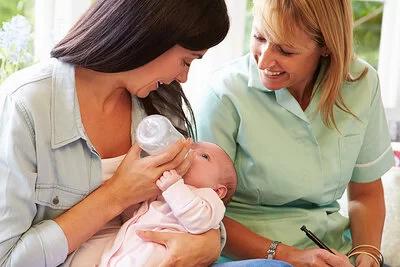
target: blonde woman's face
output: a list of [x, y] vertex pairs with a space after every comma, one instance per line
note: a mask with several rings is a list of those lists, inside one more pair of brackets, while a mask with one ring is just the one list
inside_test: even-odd
[[250, 49], [257, 63], [259, 71], [259, 76], [262, 83], [265, 87], [271, 90], [278, 90], [285, 87], [292, 91], [302, 92], [308, 83], [313, 77], [318, 65], [319, 59], [324, 50], [316, 44], [301, 28], [295, 28], [296, 36], [296, 42], [293, 48], [286, 45], [276, 44], [271, 43], [266, 33], [263, 35], [264, 29], [261, 15], [255, 14], [253, 23]]

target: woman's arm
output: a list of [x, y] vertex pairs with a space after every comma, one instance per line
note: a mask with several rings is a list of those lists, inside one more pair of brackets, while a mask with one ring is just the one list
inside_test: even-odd
[[[60, 227], [53, 220], [47, 220], [34, 223], [38, 210], [36, 185], [37, 177], [37, 154], [32, 122], [28, 119], [26, 110], [22, 108], [21, 101], [17, 101], [11, 96], [0, 96], [0, 140], [0, 238], [0, 266], [56, 266], [62, 263], [67, 255], [67, 242]], [[0, 88], [2, 91], [8, 88]]]
[[[360, 183], [350, 182], [348, 189], [348, 193], [350, 226], [353, 242], [353, 246], [364, 245], [372, 245], [380, 249], [385, 216], [385, 206], [383, 188], [381, 179], [375, 180], [377, 181], [366, 183]], [[356, 265], [358, 265], [362, 259], [368, 260], [373, 262], [371, 258], [365, 255], [357, 257]]]
[[72, 252], [99, 230], [103, 225], [130, 206], [155, 196], [160, 193], [155, 183], [162, 173], [169, 168], [187, 168], [193, 155], [185, 156], [189, 151], [191, 143], [191, 139], [184, 141], [180, 141], [165, 152], [159, 155], [150, 157], [140, 158], [140, 147], [135, 143], [124, 158], [113, 177], [83, 200], [55, 220], [64, 232], [68, 242], [68, 253]]
[[[272, 241], [255, 233], [243, 225], [227, 217], [225, 217], [223, 221], [227, 232], [227, 243], [222, 253], [233, 259], [246, 259], [265, 258], [268, 249]], [[308, 249], [302, 250], [280, 243], [277, 248], [276, 251], [275, 259], [287, 262], [295, 266], [337, 266], [339, 267], [352, 266], [345, 255], [338, 254], [334, 255], [327, 251], [322, 249]]]
[[[226, 244], [223, 250], [223, 254], [233, 259], [248, 259], [265, 258], [268, 249], [272, 241], [265, 238], [255, 233], [243, 225], [227, 217], [224, 217], [223, 221], [227, 234], [227, 239]], [[280, 254], [282, 253], [281, 246], [282, 244], [279, 245]]]

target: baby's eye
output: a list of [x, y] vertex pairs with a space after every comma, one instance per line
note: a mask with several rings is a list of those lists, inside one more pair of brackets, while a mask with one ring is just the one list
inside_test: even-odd
[[202, 157], [206, 159], [209, 159], [209, 156], [206, 154], [201, 154], [201, 158]]

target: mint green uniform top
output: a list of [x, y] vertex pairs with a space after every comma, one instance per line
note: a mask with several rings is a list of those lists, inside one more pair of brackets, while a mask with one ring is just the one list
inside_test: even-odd
[[211, 141], [221, 146], [229, 155], [234, 162], [238, 176], [238, 186], [232, 201], [227, 208], [227, 216], [243, 224], [255, 232], [272, 240], [278, 240], [301, 249], [316, 246], [299, 228], [304, 224], [326, 244], [345, 254], [352, 247], [351, 240], [343, 233], [349, 226], [349, 220], [339, 214], [339, 205], [337, 201], [341, 197], [350, 181], [364, 183], [378, 180], [394, 163], [387, 124], [381, 99], [379, 81], [376, 71], [366, 63], [358, 59], [352, 61], [351, 74], [357, 78], [367, 66], [369, 70], [364, 78], [356, 82], [343, 84], [342, 92], [345, 103], [361, 121], [335, 107], [334, 113], [339, 132], [324, 125], [319, 114], [314, 116], [321, 94], [315, 94], [305, 112], [286, 88], [275, 91], [268, 90], [260, 83], [256, 62], [252, 56], [246, 55], [217, 70], [206, 85], [204, 95], [194, 108], [198, 128], [199, 140]]

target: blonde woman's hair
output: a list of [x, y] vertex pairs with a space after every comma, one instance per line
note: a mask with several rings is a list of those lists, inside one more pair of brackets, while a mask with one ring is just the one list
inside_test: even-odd
[[348, 108], [344, 102], [341, 89], [345, 82], [354, 82], [364, 77], [368, 70], [366, 67], [359, 77], [354, 78], [350, 73], [350, 66], [351, 62], [354, 57], [353, 50], [353, 21], [352, 8], [350, 0], [253, 0], [254, 5], [253, 9], [253, 13], [261, 14], [263, 18], [264, 34], [266, 34], [272, 43], [280, 44], [295, 47], [296, 39], [295, 25], [303, 30], [321, 47], [326, 47], [329, 54], [325, 57], [327, 62], [326, 67], [316, 91], [313, 94], [321, 90], [321, 98], [315, 114], [321, 112], [322, 121], [328, 127], [334, 126], [339, 131], [334, 118], [334, 106], [358, 119], [356, 115]]

